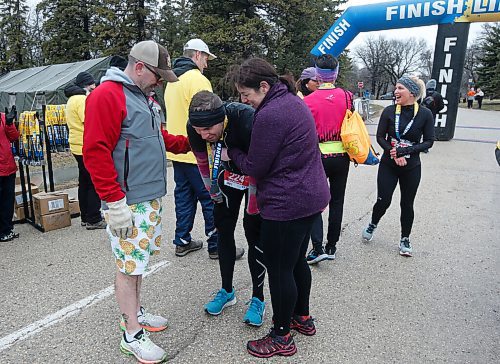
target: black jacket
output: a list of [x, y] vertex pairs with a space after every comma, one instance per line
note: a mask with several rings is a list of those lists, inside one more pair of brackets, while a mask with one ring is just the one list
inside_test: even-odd
[[[412, 125], [406, 134], [399, 136], [413, 143], [413, 146], [402, 148], [403, 147], [396, 148], [398, 157], [409, 154], [410, 158], [407, 161], [407, 165], [401, 168], [410, 169], [420, 164], [420, 160], [419, 153], [432, 147], [435, 138], [434, 125], [434, 119], [430, 110], [424, 107], [419, 107], [419, 111], [415, 117]], [[390, 105], [384, 109], [381, 115], [377, 131], [377, 143], [385, 150], [380, 163], [388, 163], [393, 166], [397, 164], [390, 158], [391, 142], [391, 138], [396, 138], [395, 125], [395, 115], [396, 105]], [[414, 116], [414, 105], [403, 106], [401, 110], [399, 130], [401, 134]]]
[[[237, 148], [247, 153], [250, 145], [252, 129], [254, 118], [254, 109], [247, 105], [240, 103], [233, 102], [231, 103], [224, 103], [224, 105], [228, 122], [223, 132], [222, 139], [223, 145], [227, 148]], [[187, 126], [187, 134], [192, 150], [196, 152], [206, 152], [206, 143], [194, 129], [188, 121]], [[232, 161], [222, 162], [222, 168], [238, 174], [243, 174]]]

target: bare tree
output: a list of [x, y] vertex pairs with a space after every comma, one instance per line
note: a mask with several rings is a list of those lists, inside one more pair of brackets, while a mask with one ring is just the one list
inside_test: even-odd
[[384, 65], [384, 69], [390, 78], [390, 82], [394, 85], [400, 77], [406, 74], [421, 73], [422, 65], [422, 54], [427, 51], [427, 42], [423, 39], [418, 40], [414, 38], [404, 39], [406, 40], [393, 39], [389, 41], [389, 52], [387, 56], [387, 60]]
[[375, 95], [378, 98], [381, 93], [386, 91], [388, 87], [386, 70], [384, 66], [388, 59], [389, 49], [389, 42], [384, 37], [380, 36], [378, 38], [370, 37], [367, 38], [362, 46], [357, 47], [354, 52], [355, 55], [360, 58], [365, 68], [369, 75], [369, 85], [371, 93]]

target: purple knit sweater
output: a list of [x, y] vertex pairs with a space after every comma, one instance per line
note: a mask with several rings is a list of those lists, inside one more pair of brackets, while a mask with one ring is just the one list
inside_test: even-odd
[[238, 149], [229, 149], [228, 154], [244, 174], [252, 176], [257, 180], [257, 200], [261, 215], [265, 219], [279, 221], [287, 221], [307, 217], [322, 211], [328, 205], [330, 198], [329, 188], [321, 160], [314, 120], [310, 111], [302, 100], [288, 91], [286, 85], [278, 81], [270, 90], [255, 112], [255, 119], [252, 131], [250, 148], [247, 154]]

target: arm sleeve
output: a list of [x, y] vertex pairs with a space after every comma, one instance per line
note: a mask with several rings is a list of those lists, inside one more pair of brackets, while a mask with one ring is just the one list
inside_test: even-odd
[[201, 137], [193, 128], [188, 122], [187, 127], [187, 133], [190, 144], [194, 155], [196, 159], [198, 168], [206, 189], [210, 191], [211, 184], [210, 173], [208, 158], [207, 148], [206, 143]]
[[81, 120], [83, 124], [85, 121], [85, 108], [86, 100], [85, 100], [80, 103], [78, 108], [77, 111], [79, 119], [80, 120]]
[[4, 125], [5, 129], [5, 133], [9, 142], [13, 142], [19, 139], [20, 134], [15, 125], [14, 124], [10, 125], [5, 125], [7, 124]]
[[242, 172], [243, 174], [251, 176], [258, 180], [267, 175], [272, 165], [282, 146], [284, 137], [289, 130], [284, 128], [280, 120], [281, 115], [271, 111], [262, 116], [262, 114], [257, 117], [253, 126], [251, 140], [249, 150], [247, 154], [237, 148], [229, 149], [228, 153], [230, 157]]
[[388, 107], [386, 107], [383, 111], [380, 117], [376, 135], [377, 141], [380, 146], [386, 151], [390, 151], [392, 148], [391, 144], [386, 140], [389, 128], [389, 124], [391, 120], [389, 116], [390, 112]]
[[169, 134], [167, 130], [162, 130], [161, 132], [164, 140], [166, 151], [176, 154], [183, 154], [189, 152], [191, 149], [188, 139], [182, 135], [175, 135]]
[[121, 85], [116, 85], [115, 88], [105, 87], [101, 90], [95, 89], [86, 100], [85, 121], [83, 151], [84, 163], [90, 175], [96, 191], [101, 200], [108, 202], [115, 202], [126, 196], [117, 180], [118, 175], [115, 168], [112, 155], [121, 134], [121, 124], [126, 115], [125, 98]]

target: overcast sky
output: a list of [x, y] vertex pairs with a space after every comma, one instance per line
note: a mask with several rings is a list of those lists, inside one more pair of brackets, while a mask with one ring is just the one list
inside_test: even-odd
[[[413, 32], [403, 32], [399, 29], [394, 29], [382, 31], [377, 31], [361, 33], [351, 42], [347, 48], [353, 49], [357, 46], [361, 45], [366, 37], [371, 36], [377, 37], [382, 35], [388, 38], [414, 37], [424, 38], [432, 49], [434, 49], [438, 26], [427, 26], [415, 28], [408, 28], [418, 30], [418, 34], [412, 34]], [[349, 0], [346, 5], [346, 7], [386, 2], [398, 1], [400, 0]], [[477, 37], [481, 30], [481, 23], [471, 23], [469, 34], [469, 43]]]

